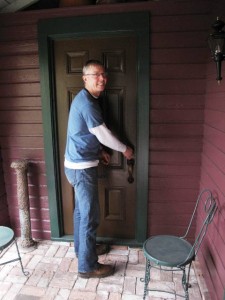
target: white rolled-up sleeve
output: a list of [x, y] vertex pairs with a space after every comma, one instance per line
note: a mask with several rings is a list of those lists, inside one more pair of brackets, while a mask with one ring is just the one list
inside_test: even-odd
[[127, 147], [126, 146], [126, 145], [119, 141], [113, 134], [106, 126], [104, 122], [103, 124], [93, 128], [89, 128], [89, 131], [96, 136], [100, 143], [114, 150], [121, 152], [125, 152]]

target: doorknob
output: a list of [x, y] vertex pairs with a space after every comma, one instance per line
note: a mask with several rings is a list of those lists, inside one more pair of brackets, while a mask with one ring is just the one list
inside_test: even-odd
[[130, 184], [134, 182], [133, 172], [135, 161], [134, 159], [129, 159], [131, 160], [127, 160], [128, 172], [128, 177], [127, 179]]

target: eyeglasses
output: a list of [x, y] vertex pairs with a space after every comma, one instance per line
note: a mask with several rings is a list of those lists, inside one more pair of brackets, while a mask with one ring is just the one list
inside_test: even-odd
[[94, 74], [84, 74], [84, 76], [93, 76], [95, 78], [99, 78], [101, 76], [104, 78], [106, 78], [108, 74], [106, 73], [96, 73]]

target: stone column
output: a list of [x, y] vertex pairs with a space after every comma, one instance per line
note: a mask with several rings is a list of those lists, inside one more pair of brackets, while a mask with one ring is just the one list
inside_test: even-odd
[[36, 244], [35, 243], [31, 236], [31, 227], [30, 218], [29, 203], [28, 188], [27, 173], [28, 165], [28, 161], [24, 160], [19, 160], [11, 163], [11, 168], [14, 168], [16, 172], [17, 178], [17, 194], [18, 198], [19, 214], [21, 229], [21, 238], [20, 245], [25, 248], [26, 247], [34, 246]]

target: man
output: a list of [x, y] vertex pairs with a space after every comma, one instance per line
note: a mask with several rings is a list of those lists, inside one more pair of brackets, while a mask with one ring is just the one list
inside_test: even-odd
[[96, 250], [96, 233], [100, 218], [99, 213], [98, 186], [98, 181], [97, 168], [100, 158], [107, 165], [110, 160], [110, 155], [101, 148], [101, 144], [118, 151], [122, 152], [126, 159], [131, 159], [133, 156], [133, 150], [119, 141], [106, 126], [103, 120], [101, 110], [98, 102], [98, 98], [105, 88], [107, 81], [107, 77], [104, 67], [101, 62], [94, 60], [89, 60], [83, 68], [83, 77], [84, 87], [76, 96], [71, 105], [68, 123], [66, 148], [65, 153], [65, 173], [70, 184], [74, 187], [76, 200], [74, 214], [74, 236], [75, 252], [78, 258], [78, 273], [80, 277], [85, 278], [97, 277], [98, 278], [105, 277], [113, 274], [114, 270], [112, 266], [98, 263], [98, 258]]

